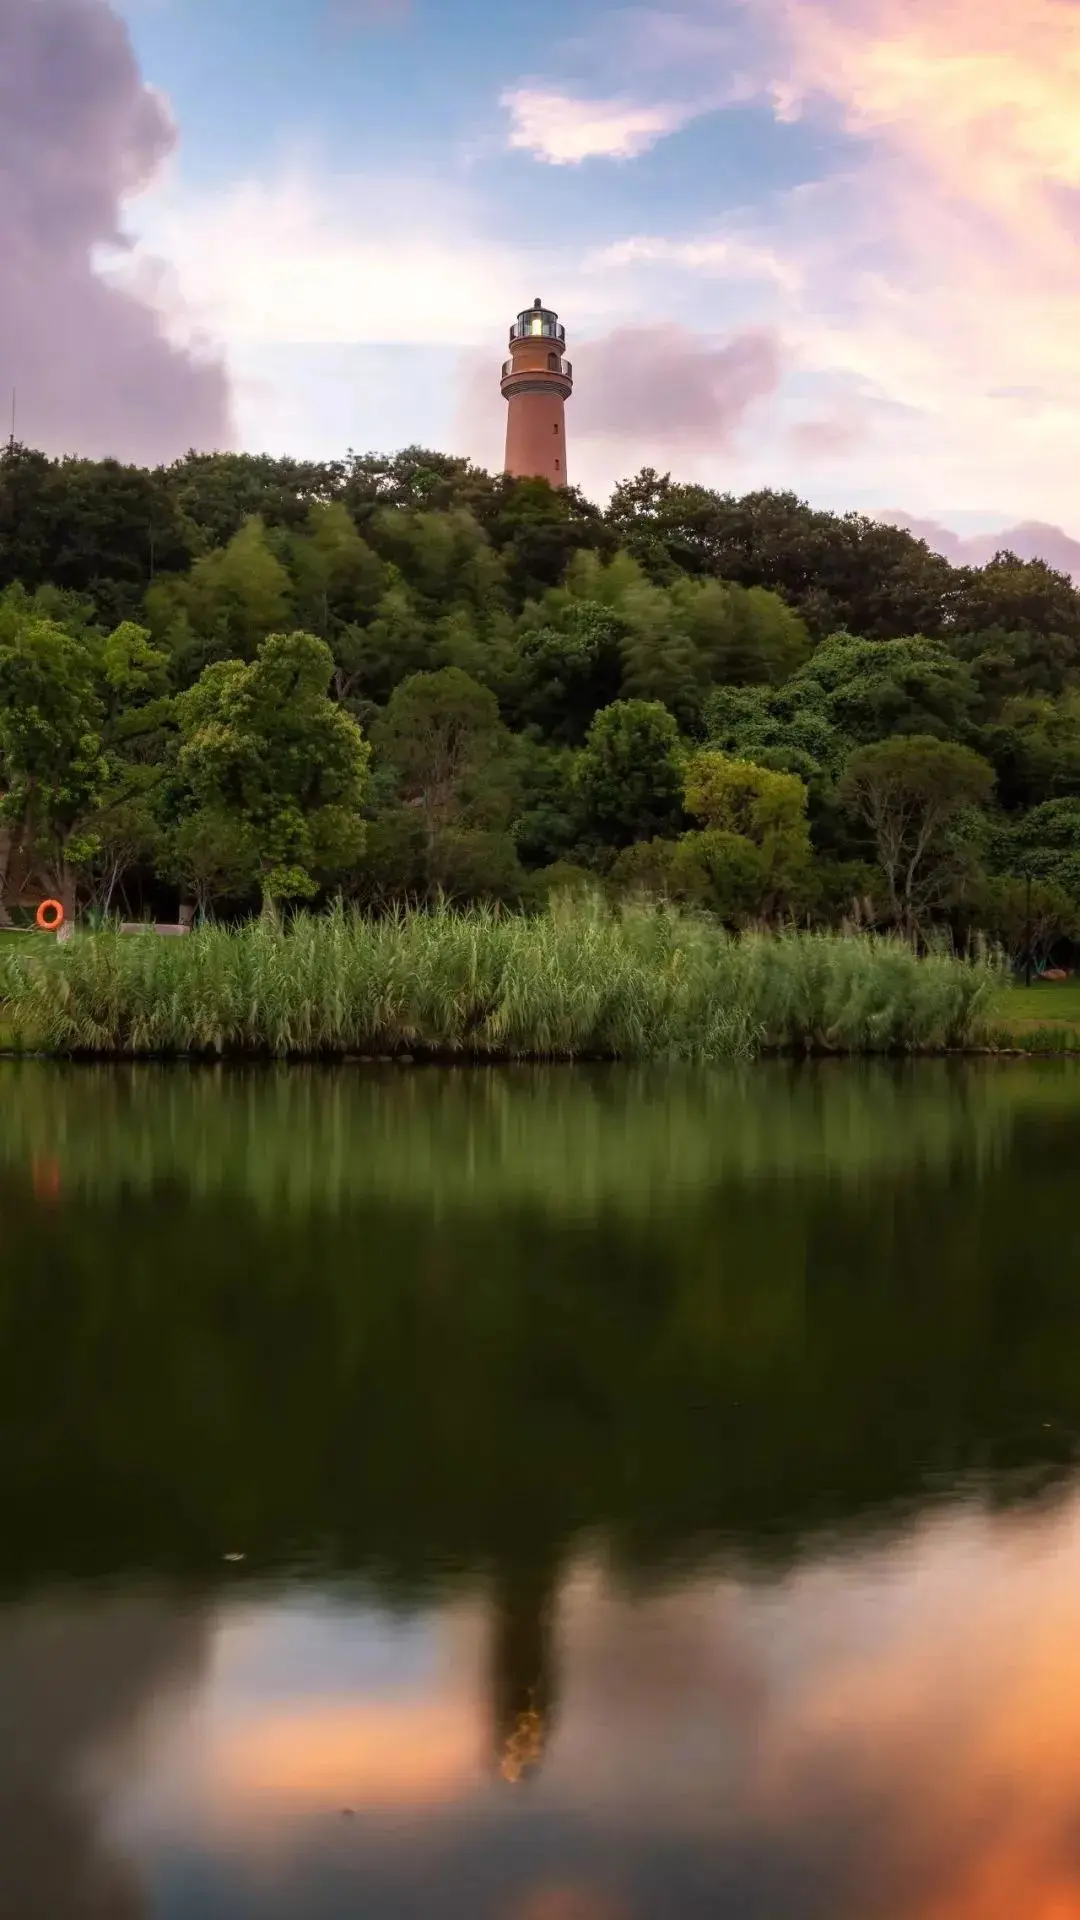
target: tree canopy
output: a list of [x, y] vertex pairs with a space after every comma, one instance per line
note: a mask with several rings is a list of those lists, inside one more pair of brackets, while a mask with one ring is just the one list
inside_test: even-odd
[[181, 893], [207, 911], [246, 912], [261, 899], [346, 895], [376, 906], [427, 895], [538, 901], [557, 883], [655, 890], [693, 901], [732, 924], [790, 916], [830, 923], [853, 910], [924, 933], [939, 924], [1015, 942], [1016, 885], [1044, 887], [1040, 925], [1070, 939], [1080, 911], [1080, 593], [1063, 573], [1003, 551], [983, 568], [954, 567], [906, 531], [766, 489], [738, 498], [647, 469], [618, 485], [607, 507], [419, 447], [324, 462], [201, 452], [155, 470], [44, 455], [16, 444], [0, 456], [0, 920], [51, 891], [72, 905], [151, 909]]

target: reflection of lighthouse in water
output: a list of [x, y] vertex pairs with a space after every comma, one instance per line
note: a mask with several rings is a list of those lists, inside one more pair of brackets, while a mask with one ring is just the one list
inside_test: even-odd
[[556, 1578], [547, 1569], [533, 1569], [523, 1574], [497, 1574], [492, 1599], [491, 1681], [493, 1734], [496, 1762], [501, 1778], [514, 1785], [534, 1775], [541, 1763], [550, 1733], [556, 1696], [553, 1631]]

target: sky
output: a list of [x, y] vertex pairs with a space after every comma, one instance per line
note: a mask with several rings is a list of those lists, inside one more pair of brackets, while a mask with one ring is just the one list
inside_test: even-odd
[[901, 520], [955, 559], [987, 559], [1001, 536], [1080, 575], [1080, 0], [691, 0], [636, 8], [586, 0], [10, 0], [0, 0], [0, 396], [17, 389], [17, 436], [46, 449], [154, 461], [212, 445], [322, 458], [422, 443], [500, 467], [505, 413], [497, 382], [511, 318], [538, 295], [563, 318], [576, 380], [567, 415], [570, 476], [596, 499], [644, 465], [737, 493], [764, 486], [791, 489], [818, 506]]

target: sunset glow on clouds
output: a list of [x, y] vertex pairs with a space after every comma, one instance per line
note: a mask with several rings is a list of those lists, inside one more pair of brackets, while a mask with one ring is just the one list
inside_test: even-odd
[[717, 1571], [674, 1592], [627, 1596], [591, 1562], [566, 1571], [557, 1603], [553, 1707], [541, 1771], [523, 1791], [504, 1786], [492, 1762], [492, 1614], [483, 1596], [417, 1615], [406, 1636], [399, 1621], [359, 1602], [319, 1613], [266, 1601], [220, 1617], [214, 1654], [192, 1677], [186, 1707], [159, 1720], [128, 1789], [117, 1779], [114, 1815], [142, 1856], [177, 1846], [231, 1860], [236, 1885], [286, 1886], [316, 1848], [344, 1847], [358, 1910], [411, 1914], [417, 1888], [442, 1886], [440, 1862], [453, 1858], [455, 1886], [513, 1888], [490, 1910], [509, 1920], [632, 1920], [653, 1859], [680, 1857], [706, 1905], [688, 1903], [687, 1917], [796, 1913], [809, 1920], [1078, 1920], [1080, 1860], [1075, 1841], [1080, 1772], [1075, 1723], [1080, 1661], [1074, 1618], [1080, 1574], [1080, 1508], [1075, 1494], [1056, 1510], [990, 1514], [947, 1508], [893, 1536], [809, 1554], [790, 1572], [746, 1580]]
[[[1080, 536], [1072, 472], [1080, 424], [1080, 6], [1066, 0], [703, 0], [622, 10], [568, 0], [509, 13], [484, 0], [308, 8], [286, 0], [271, 24], [251, 0], [126, 1], [123, 24], [108, 0], [0, 0], [0, 49], [23, 104], [18, 144], [7, 157], [26, 297], [7, 319], [6, 350], [29, 438], [139, 454], [155, 438], [163, 458], [187, 444], [172, 392], [197, 395], [191, 435], [319, 455], [420, 440], [497, 462], [502, 416], [496, 378], [509, 318], [538, 292], [562, 313], [579, 377], [570, 415], [572, 474], [594, 493], [646, 463], [732, 489], [790, 487], [819, 504], [905, 514], [965, 539], [1026, 523], [1042, 547]], [[46, 290], [80, 269], [105, 277], [118, 315], [151, 312], [171, 354], [159, 421], [148, 398], [139, 419], [87, 333], [92, 291], [52, 303], [47, 352], [69, 370], [59, 419], [39, 371]], [[56, 119], [48, 63], [33, 55], [33, 24], [52, 14], [93, 41], [83, 118]], [[147, 145], [155, 100], [167, 100], [177, 139]], [[774, 342], [774, 376], [746, 380], [745, 369], [763, 340]], [[622, 379], [608, 361], [619, 341], [635, 347]], [[81, 226], [59, 217], [79, 181]], [[120, 223], [138, 244], [119, 252], [110, 237]], [[244, 60], [244, 92], [229, 88], [230, 64]], [[106, 162], [102, 126], [115, 128]]]

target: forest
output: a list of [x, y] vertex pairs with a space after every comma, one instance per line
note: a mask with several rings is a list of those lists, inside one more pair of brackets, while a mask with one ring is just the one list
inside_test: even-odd
[[18, 923], [46, 893], [85, 916], [174, 917], [181, 900], [205, 916], [237, 920], [267, 901], [313, 903], [340, 897], [369, 911], [434, 900], [541, 907], [555, 888], [656, 895], [710, 913], [727, 926], [893, 927], [918, 940], [984, 934], [1016, 958], [1032, 945], [1037, 961], [1080, 934], [1080, 593], [1063, 573], [1004, 551], [983, 568], [956, 568], [908, 533], [854, 513], [834, 516], [774, 490], [734, 497], [647, 470], [617, 486], [606, 509], [539, 481], [513, 481], [423, 448], [320, 464], [242, 454], [196, 454], [156, 470], [44, 454], [13, 443], [0, 458], [0, 925]]

